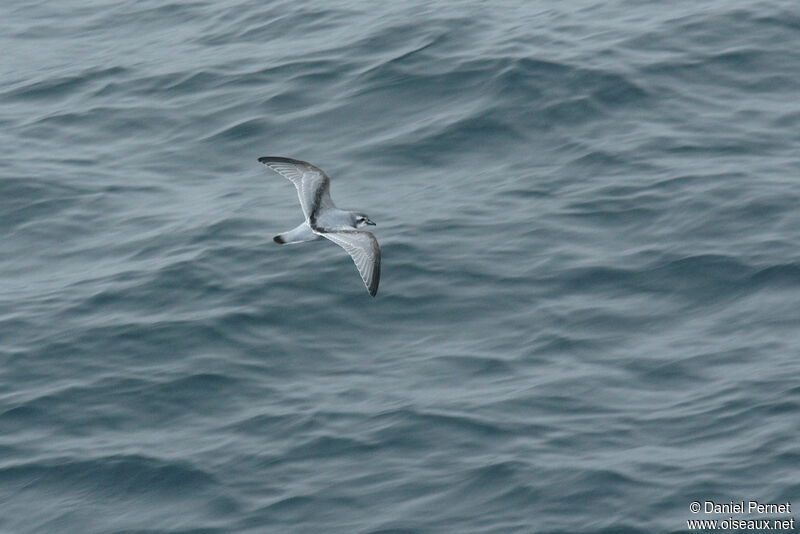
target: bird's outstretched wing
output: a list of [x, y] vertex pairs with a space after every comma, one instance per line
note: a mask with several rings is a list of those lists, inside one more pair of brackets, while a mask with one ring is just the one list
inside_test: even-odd
[[374, 297], [377, 293], [380, 276], [381, 250], [376, 238], [372, 233], [362, 230], [346, 229], [319, 232], [319, 234], [340, 246], [351, 256], [367, 288], [370, 295]]
[[307, 222], [312, 220], [321, 208], [334, 207], [330, 194], [330, 178], [325, 172], [312, 164], [307, 162], [290, 158], [266, 156], [257, 160], [264, 164], [293, 183], [297, 189], [301, 207]]

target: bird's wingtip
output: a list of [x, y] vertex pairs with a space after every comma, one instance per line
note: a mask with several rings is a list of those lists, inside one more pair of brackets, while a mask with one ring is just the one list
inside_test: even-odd
[[265, 164], [270, 163], [276, 163], [301, 164], [309, 164], [304, 161], [286, 157], [280, 156], [263, 156], [258, 158], [258, 161]]

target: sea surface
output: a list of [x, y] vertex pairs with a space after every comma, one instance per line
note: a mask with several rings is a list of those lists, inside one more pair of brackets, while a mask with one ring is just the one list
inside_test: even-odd
[[[62, 0], [0, 3], [0, 533], [272, 533], [685, 533], [696, 519], [800, 519], [800, 5], [795, 1], [568, 1], [410, 2]], [[328, 241], [280, 247], [271, 238], [303, 221], [293, 184], [256, 162], [266, 154], [309, 160], [330, 173], [334, 202], [369, 213], [384, 256], [378, 297], [371, 299], [346, 252]], [[792, 503], [792, 513], [693, 514], [690, 502]]]

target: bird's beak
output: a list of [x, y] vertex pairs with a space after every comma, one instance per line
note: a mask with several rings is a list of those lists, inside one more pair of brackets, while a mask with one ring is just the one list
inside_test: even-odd
[[376, 225], [376, 223], [368, 219], [367, 218], [366, 224], [369, 225], [374, 225], [372, 226]]

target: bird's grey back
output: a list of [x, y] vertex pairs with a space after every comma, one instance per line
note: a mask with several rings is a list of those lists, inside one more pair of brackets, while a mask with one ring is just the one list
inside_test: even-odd
[[351, 228], [355, 226], [353, 217], [350, 211], [334, 208], [321, 208], [317, 213], [316, 221], [316, 226], [328, 229], [347, 227]]

